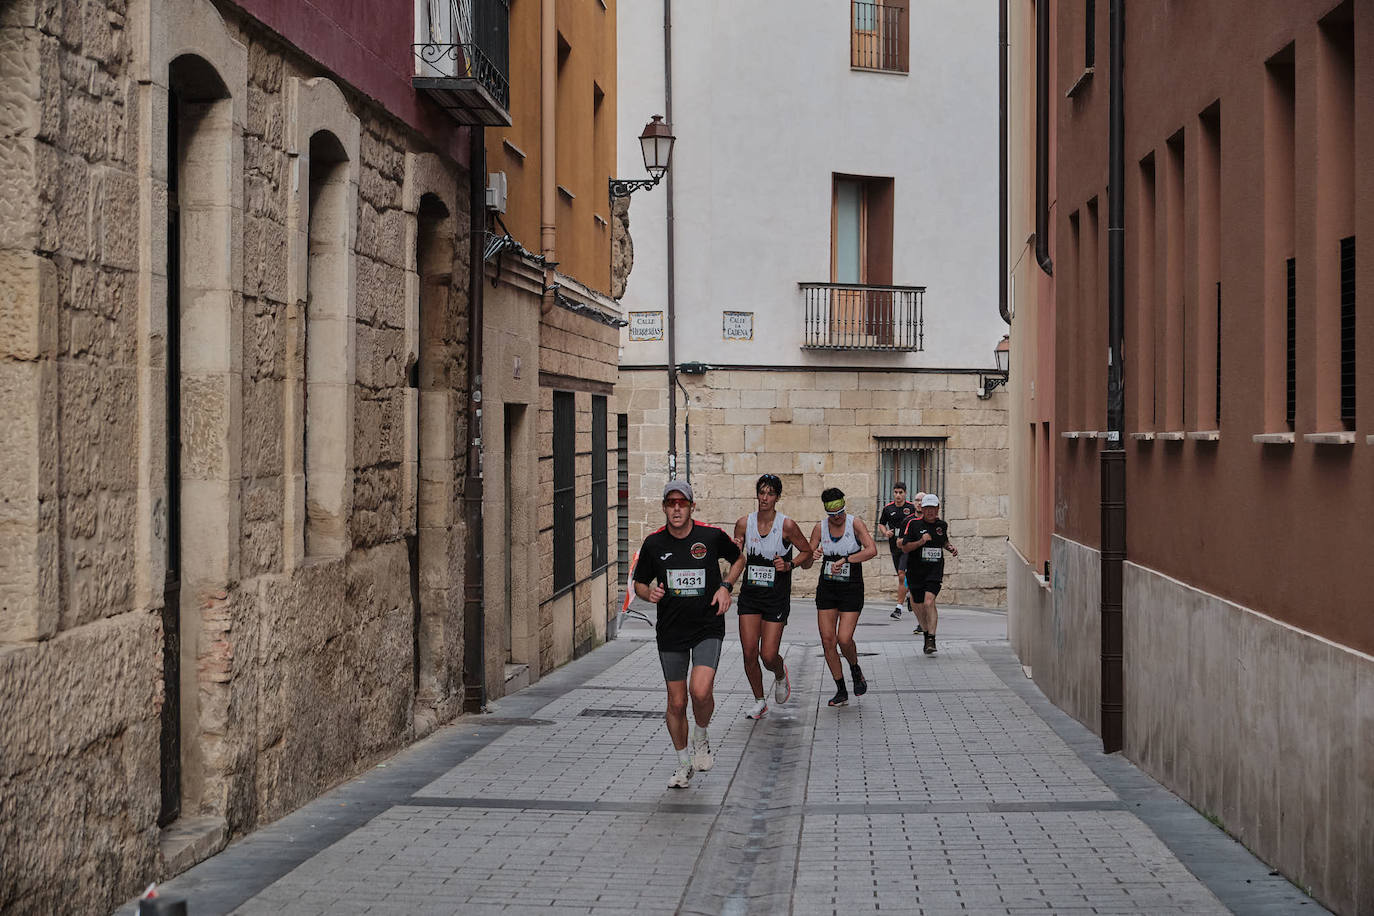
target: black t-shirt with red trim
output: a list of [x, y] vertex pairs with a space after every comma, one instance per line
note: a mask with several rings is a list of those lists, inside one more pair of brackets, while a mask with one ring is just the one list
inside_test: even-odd
[[878, 523], [891, 531], [888, 538], [889, 549], [895, 550], [898, 545], [897, 540], [909, 520], [919, 514], [919, 510], [911, 501], [906, 501], [899, 507], [895, 502], [890, 502], [883, 507], [879, 516]]
[[664, 527], [650, 534], [641, 546], [633, 577], [635, 581], [651, 586], [656, 580], [666, 591], [657, 605], [656, 635], [659, 651], [686, 651], [705, 638], [725, 638], [724, 617], [711, 602], [721, 583], [720, 560], [733, 564], [740, 555], [740, 549], [726, 532], [716, 527], [694, 522], [686, 537], [676, 538]]
[[916, 541], [926, 534], [930, 534], [930, 539], [925, 545], [908, 553], [907, 572], [909, 581], [916, 581], [923, 578], [942, 578], [944, 567], [944, 549], [949, 544], [948, 523], [939, 518], [927, 523], [922, 516], [916, 516], [908, 522], [901, 535], [901, 542], [908, 543]]

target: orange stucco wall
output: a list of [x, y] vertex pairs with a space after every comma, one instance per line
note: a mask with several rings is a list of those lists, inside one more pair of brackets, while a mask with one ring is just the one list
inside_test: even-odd
[[[556, 61], [555, 162], [545, 163], [541, 154], [541, 6], [538, 0], [521, 0], [512, 4], [510, 30], [512, 127], [486, 131], [488, 171], [505, 171], [508, 183], [507, 213], [501, 218], [512, 234], [530, 251], [540, 252], [541, 186], [545, 169], [552, 169], [553, 181], [565, 191], [556, 192], [553, 221], [556, 228], [555, 255], [560, 271], [599, 291], [610, 292], [610, 238], [607, 182], [615, 169], [616, 77], [616, 0], [557, 0], [555, 5]], [[599, 107], [594, 100], [597, 87], [603, 94]]]

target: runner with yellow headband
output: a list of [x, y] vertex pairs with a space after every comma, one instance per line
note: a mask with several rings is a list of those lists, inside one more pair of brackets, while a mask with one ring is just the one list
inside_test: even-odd
[[836, 683], [837, 693], [827, 702], [831, 707], [847, 705], [849, 697], [840, 660], [841, 653], [849, 663], [856, 697], [867, 693], [868, 686], [859, 664], [854, 635], [864, 600], [862, 563], [878, 554], [876, 544], [863, 521], [846, 512], [844, 492], [834, 487], [824, 490], [821, 497], [828, 518], [814, 527], [810, 541], [812, 556], [822, 556], [821, 572], [816, 594], [818, 625], [828, 668]]

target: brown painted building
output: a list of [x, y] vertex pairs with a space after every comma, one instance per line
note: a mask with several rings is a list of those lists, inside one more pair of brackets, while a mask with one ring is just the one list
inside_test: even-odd
[[[1337, 912], [1374, 911], [1374, 840], [1374, 567], [1362, 562], [1374, 501], [1374, 258], [1360, 256], [1358, 240], [1374, 235], [1374, 1], [1272, 3], [1126, 4], [1124, 82], [1124, 325], [1126, 516], [1124, 583], [1124, 753]], [[1036, 150], [1036, 4], [1009, 0], [1009, 278], [1012, 308], [1012, 530], [1008, 586], [1012, 642], [1037, 681], [1056, 702], [1092, 728], [1101, 726], [1101, 451], [1114, 445], [1107, 437], [1109, 4], [1049, 2], [1047, 148]], [[1048, 252], [1053, 278], [1037, 262], [1035, 177], [1039, 163], [1047, 165]]]

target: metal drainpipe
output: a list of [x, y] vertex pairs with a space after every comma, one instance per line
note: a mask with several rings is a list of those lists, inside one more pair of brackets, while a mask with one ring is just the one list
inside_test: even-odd
[[1123, 277], [1124, 239], [1124, 126], [1123, 93], [1124, 0], [1110, 0], [1109, 171], [1109, 209], [1108, 244], [1109, 291], [1108, 444], [1101, 454], [1101, 727], [1104, 753], [1122, 750], [1124, 708], [1123, 577], [1126, 548], [1126, 492], [1125, 453], [1122, 441], [1124, 418], [1123, 365], [1124, 285]]
[[1049, 166], [1049, 53], [1050, 31], [1050, 0], [1036, 0], [1037, 23], [1036, 72], [1036, 203], [1035, 256], [1040, 267], [1048, 276], [1053, 276], [1053, 263], [1048, 250], [1049, 214], [1048, 188]]
[[1008, 0], [1000, 0], [999, 5], [999, 236], [998, 240], [999, 262], [999, 313], [1003, 321], [1010, 326], [1012, 320], [1009, 309], [1008, 276], [1009, 257], [1008, 244], [1008, 132]]
[[484, 128], [473, 127], [469, 129], [470, 261], [470, 308], [468, 334], [468, 357], [467, 456], [463, 503], [465, 528], [464, 593], [463, 709], [467, 712], [481, 712], [486, 701], [484, 591], [482, 407], [484, 250], [486, 224], [485, 211], [485, 192], [486, 186]]
[[[668, 363], [668, 478], [677, 480], [676, 390], [680, 385], [677, 372], [675, 338], [675, 280], [674, 185], [673, 173], [670, 168], [666, 176], [666, 307]], [[664, 0], [664, 49], [665, 117], [669, 124], [673, 124], [671, 9], [671, 0]]]

